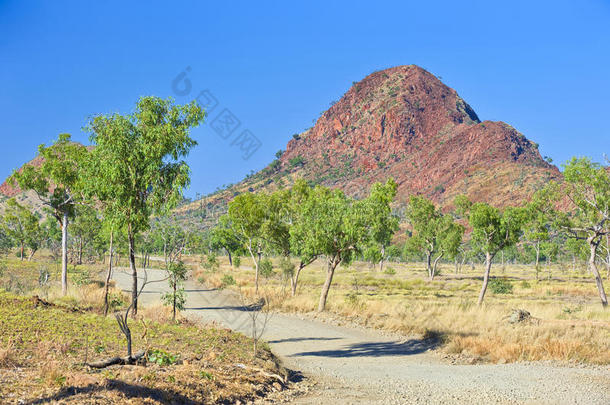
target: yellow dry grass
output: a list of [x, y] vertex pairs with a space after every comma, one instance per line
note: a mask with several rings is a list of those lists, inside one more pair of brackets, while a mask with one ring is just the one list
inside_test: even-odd
[[[442, 274], [433, 281], [427, 280], [423, 265], [415, 263], [401, 264], [389, 263], [396, 273], [390, 274], [374, 269], [364, 263], [354, 263], [351, 267], [337, 269], [327, 304], [327, 312], [343, 320], [408, 335], [421, 335], [433, 331], [443, 336], [444, 343], [440, 350], [454, 355], [494, 362], [549, 360], [603, 364], [610, 364], [610, 310], [602, 309], [596, 287], [589, 275], [581, 269], [574, 272], [566, 268], [558, 267], [543, 268], [538, 281], [533, 267], [519, 265], [503, 266], [499, 264], [492, 268], [492, 275], [510, 280], [514, 291], [509, 294], [495, 294], [489, 289], [483, 306], [477, 307], [476, 300], [481, 282], [482, 268], [463, 268], [461, 274], [454, 274], [453, 265], [443, 265]], [[302, 272], [297, 295], [291, 298], [289, 283], [279, 272], [267, 279], [261, 278], [261, 283], [275, 291], [274, 307], [286, 312], [312, 312], [316, 310], [321, 286], [325, 276], [324, 263], [317, 262]], [[224, 257], [218, 271], [196, 270], [197, 277], [211, 287], [221, 287], [224, 275], [232, 275], [242, 292], [253, 296], [253, 271], [247, 258], [239, 269], [230, 267]], [[533, 318], [529, 321], [512, 324], [507, 321], [511, 311], [518, 308], [529, 311]]]

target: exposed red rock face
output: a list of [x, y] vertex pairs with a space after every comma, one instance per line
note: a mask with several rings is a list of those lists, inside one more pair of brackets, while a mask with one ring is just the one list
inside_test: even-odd
[[[22, 191], [19, 187], [10, 185], [7, 178], [0, 186], [0, 194], [10, 198], [22, 193]], [[38, 167], [42, 164], [43, 158], [39, 156], [27, 163], [18, 170], [20, 173], [23, 169], [23, 167], [30, 165]]]
[[412, 65], [392, 68], [374, 73], [357, 83], [335, 104], [320, 117], [315, 126], [289, 142], [286, 151], [281, 158], [282, 168], [324, 184], [339, 187], [353, 195], [364, 195], [371, 183], [393, 177], [399, 185], [398, 201], [404, 201], [412, 194], [422, 194], [444, 205], [450, 204], [455, 195], [465, 193], [476, 200], [483, 200], [500, 205], [520, 202], [529, 197], [534, 189], [551, 179], [561, 177], [559, 170], [542, 159], [535, 145], [512, 127], [502, 122], [481, 122], [470, 106], [452, 89], [424, 69]]

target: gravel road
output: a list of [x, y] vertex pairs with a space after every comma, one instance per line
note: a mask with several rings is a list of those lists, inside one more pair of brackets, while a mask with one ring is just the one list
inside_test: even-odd
[[[373, 331], [336, 326], [291, 315], [273, 314], [266, 327], [264, 338], [288, 368], [301, 372], [310, 379], [291, 394], [279, 394], [268, 400], [273, 403], [284, 402], [299, 404], [450, 404], [457, 403], [484, 404], [583, 404], [610, 405], [610, 367], [562, 367], [543, 364], [453, 365], [445, 363], [437, 356], [429, 352], [430, 345], [417, 339], [395, 339]], [[251, 317], [239, 304], [239, 298], [232, 292], [207, 289], [190, 280], [186, 284], [187, 298], [185, 315], [191, 319], [207, 322], [214, 321], [239, 332], [250, 334]], [[161, 293], [167, 290], [167, 281], [148, 285], [140, 297], [141, 306], [159, 302]], [[130, 290], [131, 280], [125, 269], [117, 269], [113, 278], [122, 289]], [[148, 270], [148, 280], [160, 280], [166, 276], [161, 270]]]

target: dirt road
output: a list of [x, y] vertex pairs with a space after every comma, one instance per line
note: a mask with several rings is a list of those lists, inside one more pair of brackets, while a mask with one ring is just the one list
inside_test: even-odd
[[[583, 368], [559, 367], [541, 364], [468, 365], [452, 365], [444, 363], [436, 356], [428, 351], [432, 344], [416, 339], [393, 339], [375, 332], [336, 326], [288, 315], [274, 314], [268, 321], [264, 338], [288, 368], [300, 371], [316, 380], [317, 384], [309, 391], [291, 399], [290, 403], [305, 404], [404, 404], [408, 403], [437, 404], [469, 403], [478, 404], [610, 404], [610, 367], [589, 367]], [[207, 322], [214, 321], [239, 332], [250, 334], [251, 318], [241, 305], [237, 296], [230, 292], [206, 289], [193, 281], [186, 281], [187, 300], [185, 313], [189, 318]], [[141, 305], [150, 305], [160, 300], [160, 295], [168, 289], [166, 281], [148, 285], [140, 297]], [[118, 269], [113, 277], [124, 290], [130, 290], [131, 279], [126, 270]], [[165, 277], [164, 272], [157, 270], [148, 270], [148, 280], [159, 280]]]

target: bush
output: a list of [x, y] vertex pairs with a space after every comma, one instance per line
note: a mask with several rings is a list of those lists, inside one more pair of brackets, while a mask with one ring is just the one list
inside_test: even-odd
[[361, 299], [356, 292], [349, 292], [345, 297], [345, 301], [347, 305], [354, 309], [364, 309], [365, 305], [362, 301]]
[[273, 269], [273, 265], [270, 259], [262, 259], [259, 265], [259, 269], [260, 275], [266, 278], [270, 277], [274, 274]]
[[511, 282], [509, 280], [505, 279], [495, 279], [495, 278], [490, 281], [489, 286], [491, 290], [494, 294], [511, 294], [513, 291], [513, 286]]
[[232, 258], [233, 264], [233, 265], [235, 268], [239, 268], [241, 264], [241, 258], [240, 256], [236, 256]]
[[301, 156], [296, 156], [298, 157], [291, 158], [289, 161], [290, 166], [293, 167], [300, 166], [304, 164], [305, 162], [304, 158]]
[[295, 265], [291, 262], [289, 258], [285, 257], [283, 257], [280, 261], [279, 266], [282, 271], [282, 274], [287, 278], [291, 277], [294, 273], [295, 269]]
[[219, 263], [216, 254], [213, 252], [207, 255], [202, 261], [202, 266], [206, 269], [210, 271], [214, 271], [218, 269], [219, 267]]
[[233, 276], [231, 275], [226, 274], [222, 277], [221, 282], [221, 288], [225, 288], [229, 286], [236, 285], [236, 282]]
[[157, 364], [161, 366], [172, 365], [177, 363], [180, 358], [176, 355], [171, 354], [163, 350], [159, 349], [153, 349], [148, 352], [147, 358], [149, 362]]
[[388, 266], [384, 271], [385, 274], [390, 275], [394, 275], [396, 274], [396, 270], [392, 267]]
[[523, 280], [522, 282], [521, 280], [520, 287], [524, 289], [531, 288], [531, 284], [526, 280]]

